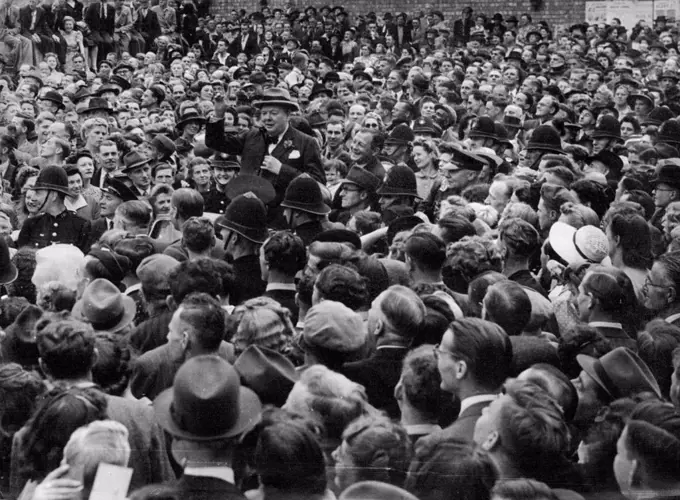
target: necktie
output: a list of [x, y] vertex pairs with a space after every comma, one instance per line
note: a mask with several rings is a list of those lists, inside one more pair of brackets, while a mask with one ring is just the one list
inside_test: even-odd
[[267, 135], [265, 138], [265, 142], [267, 146], [277, 144], [279, 139], [279, 136], [271, 136]]

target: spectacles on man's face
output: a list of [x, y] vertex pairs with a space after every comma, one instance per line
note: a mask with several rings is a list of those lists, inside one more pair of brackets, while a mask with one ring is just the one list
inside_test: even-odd
[[646, 277], [643, 287], [643, 293], [647, 293], [648, 292], [650, 287], [662, 288], [667, 289], [673, 288], [673, 286], [672, 285], [668, 285], [660, 284], [652, 282], [650, 278]]
[[436, 344], [433, 349], [433, 353], [436, 360], [438, 360], [441, 355], [446, 355], [450, 356], [454, 359], [458, 358], [457, 357], [456, 354], [452, 352], [447, 350], [441, 349], [440, 344]]

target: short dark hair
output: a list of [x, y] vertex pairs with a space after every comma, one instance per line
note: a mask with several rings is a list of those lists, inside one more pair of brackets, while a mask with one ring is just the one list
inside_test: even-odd
[[475, 381], [480, 385], [492, 391], [497, 391], [512, 371], [513, 351], [509, 337], [501, 327], [494, 323], [476, 318], [464, 318], [455, 321], [450, 325], [450, 329], [454, 334], [453, 351], [467, 362], [469, 372]]
[[213, 224], [209, 219], [202, 217], [192, 217], [184, 223], [182, 230], [182, 244], [188, 250], [195, 253], [202, 253], [207, 251], [215, 245], [215, 232]]
[[483, 301], [485, 310], [490, 320], [502, 327], [509, 336], [520, 335], [528, 323], [531, 317], [532, 307], [531, 301], [521, 285], [511, 280], [505, 280], [494, 284], [489, 287]]
[[672, 362], [673, 356], [673, 351], [680, 346], [680, 328], [662, 319], [654, 319], [645, 326], [644, 330], [638, 333], [637, 341], [638, 347], [638, 353], [642, 359], [649, 367], [658, 382], [661, 389], [661, 393], [667, 398], [669, 395], [671, 383], [671, 377], [674, 371]]
[[45, 367], [51, 376], [57, 379], [75, 379], [83, 377], [89, 373], [93, 365], [94, 359], [95, 339], [94, 332], [91, 326], [83, 322], [71, 319], [55, 318], [55, 320], [36, 324], [38, 351]]
[[152, 211], [148, 204], [142, 201], [136, 200], [132, 200], [121, 203], [116, 209], [116, 212], [122, 217], [139, 227], [148, 227], [151, 222], [152, 215]]
[[422, 269], [430, 271], [437, 271], [442, 269], [446, 258], [446, 245], [442, 239], [432, 233], [422, 232], [418, 232], [411, 235], [406, 241], [404, 245], [404, 253], [415, 262], [416, 266]]
[[357, 271], [347, 266], [336, 264], [331, 264], [322, 270], [316, 278], [315, 285], [324, 300], [330, 300], [342, 303], [349, 308], [355, 311], [367, 306], [368, 292], [366, 281]]
[[440, 229], [442, 239], [446, 244], [450, 243], [454, 243], [466, 236], [473, 236], [477, 234], [474, 225], [467, 219], [459, 215], [452, 214], [448, 214], [438, 220], [437, 224]]
[[192, 326], [193, 330], [191, 337], [191, 341], [195, 341], [202, 349], [216, 351], [224, 337], [226, 329], [226, 315], [220, 304], [216, 299], [205, 293], [190, 293], [182, 302], [180, 308], [180, 318], [187, 323]]
[[181, 304], [185, 297], [194, 292], [204, 292], [215, 298], [222, 294], [222, 279], [215, 271], [215, 266], [212, 258], [200, 258], [194, 260], [182, 262], [171, 271], [168, 277], [168, 282], [170, 285], [170, 292], [174, 300], [177, 305]]
[[196, 190], [189, 188], [182, 188], [175, 190], [172, 196], [172, 206], [176, 208], [177, 212], [177, 217], [185, 220], [191, 217], [200, 217], [203, 215], [204, 207], [204, 200], [202, 195]]
[[404, 359], [401, 375], [402, 384], [405, 396], [411, 406], [425, 415], [436, 419], [439, 414], [440, 404], [442, 400], [441, 378], [434, 353], [430, 345], [423, 345], [409, 352]]
[[301, 238], [289, 231], [277, 231], [265, 242], [262, 248], [265, 259], [270, 269], [281, 272], [287, 276], [293, 276], [305, 266], [306, 262], [306, 248]]

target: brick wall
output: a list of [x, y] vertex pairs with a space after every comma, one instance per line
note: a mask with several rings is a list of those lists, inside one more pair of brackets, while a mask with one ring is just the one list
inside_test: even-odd
[[[543, 0], [543, 7], [538, 11], [532, 11], [530, 0], [480, 0], [465, 2], [458, 2], [440, 1], [418, 3], [406, 0], [359, 0], [346, 3], [318, 0], [293, 0], [293, 4], [302, 10], [305, 6], [312, 5], [318, 8], [323, 5], [343, 5], [349, 13], [367, 13], [371, 11], [378, 13], [390, 12], [394, 14], [404, 11], [410, 14], [415, 10], [414, 5], [424, 10], [430, 7], [442, 11], [445, 15], [447, 20], [458, 17], [463, 7], [470, 5], [478, 12], [484, 12], [490, 16], [497, 12], [507, 15], [514, 14], [518, 16], [524, 12], [530, 12], [534, 21], [546, 20], [552, 25], [568, 25], [583, 21], [585, 17], [585, 0]], [[214, 0], [212, 10], [216, 13], [225, 14], [233, 8], [244, 9], [249, 12], [257, 8], [258, 4], [257, 0]], [[282, 6], [283, 1], [269, 0], [270, 7]]]

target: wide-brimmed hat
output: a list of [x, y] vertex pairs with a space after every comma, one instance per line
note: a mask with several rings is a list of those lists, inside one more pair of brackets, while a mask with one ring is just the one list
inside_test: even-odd
[[121, 171], [125, 173], [150, 163], [152, 160], [149, 158], [147, 158], [136, 151], [132, 151], [123, 157], [124, 165]]
[[110, 114], [112, 114], [113, 110], [106, 99], [99, 97], [92, 97], [88, 102], [87, 106], [78, 111], [79, 114], [85, 114], [98, 111], [105, 111]]
[[680, 189], [680, 166], [672, 163], [664, 163], [656, 167], [655, 173], [652, 181], [652, 185], [665, 184], [677, 189]]
[[40, 171], [36, 180], [35, 184], [32, 189], [35, 190], [46, 190], [55, 191], [70, 195], [70, 192], [68, 188], [68, 177], [64, 168], [57, 166], [47, 166]]
[[266, 205], [273, 201], [276, 196], [276, 190], [270, 181], [260, 176], [248, 174], [240, 174], [230, 181], [225, 187], [225, 195], [232, 200], [239, 196], [249, 192], [253, 194], [258, 198]]
[[185, 110], [184, 114], [180, 118], [180, 119], [176, 124], [176, 129], [182, 129], [188, 124], [193, 122], [202, 125], [206, 123], [206, 119], [195, 109], [192, 108]]
[[323, 215], [328, 214], [331, 210], [329, 206], [324, 203], [324, 199], [319, 185], [312, 177], [307, 174], [302, 174], [294, 179], [293, 179], [286, 190], [284, 198], [281, 204], [281, 207], [302, 211], [317, 215]]
[[215, 222], [216, 227], [228, 229], [255, 243], [262, 243], [266, 240], [268, 235], [267, 226], [267, 217], [266, 208], [263, 202], [253, 192], [248, 192], [234, 198], [227, 208], [225, 214], [217, 218]]
[[417, 184], [415, 174], [411, 168], [405, 165], [395, 165], [387, 172], [386, 177], [381, 187], [378, 189], [377, 194], [383, 196], [409, 196], [420, 199], [417, 190]]
[[382, 182], [379, 178], [367, 170], [357, 166], [353, 166], [348, 173], [345, 179], [343, 179], [341, 185], [348, 184], [352, 184], [357, 186], [364, 190], [371, 192], [375, 192]]
[[295, 383], [299, 379], [299, 375], [291, 361], [277, 351], [260, 346], [250, 345], [243, 352], [234, 363], [234, 367], [241, 377], [241, 383], [255, 392], [264, 404], [272, 404], [279, 407], [284, 404]]
[[288, 91], [277, 87], [273, 87], [264, 91], [260, 100], [253, 103], [253, 107], [260, 108], [267, 105], [278, 106], [291, 110], [298, 110], [299, 108], [297, 104], [292, 100]]
[[648, 104], [651, 109], [654, 105], [654, 102], [651, 96], [646, 93], [642, 92], [636, 92], [629, 95], [627, 99], [627, 104], [632, 108], [634, 108], [635, 102], [636, 100], [641, 99], [645, 100]]
[[486, 160], [474, 153], [456, 147], [452, 149], [450, 162], [445, 163], [441, 162], [439, 167], [443, 170], [469, 170], [478, 172], [482, 171], [487, 164]]
[[102, 278], [98, 278], [91, 282], [84, 291], [82, 297], [73, 307], [72, 314], [77, 319], [90, 323], [95, 330], [115, 332], [130, 324], [136, 315], [136, 304], [133, 298], [123, 294], [111, 281]]
[[554, 223], [550, 230], [549, 237], [550, 244], [554, 251], [568, 264], [583, 263], [588, 262], [596, 264], [601, 264], [610, 265], [608, 238], [602, 230], [594, 226], [587, 225], [577, 229], [565, 223], [559, 221]]
[[624, 347], [618, 347], [598, 359], [584, 354], [577, 355], [576, 359], [583, 370], [596, 381], [598, 385], [610, 395], [613, 400], [625, 397], [630, 397], [641, 392], [651, 392], [662, 398], [659, 386], [652, 372], [642, 359], [634, 352]]
[[201, 355], [187, 360], [178, 370], [174, 380], [173, 387], [162, 392], [154, 401], [154, 408], [159, 424], [172, 436], [190, 441], [210, 441], [235, 437], [250, 429], [259, 422], [262, 409], [262, 405], [258, 397], [252, 390], [242, 386], [238, 372], [227, 361], [216, 355]]
[[62, 95], [55, 91], [49, 89], [43, 96], [38, 99], [50, 101], [54, 103], [58, 106], [58, 109], [64, 109], [63, 99]]
[[0, 284], [5, 285], [15, 281], [18, 275], [18, 271], [15, 265], [11, 261], [8, 244], [4, 237], [0, 237]]
[[138, 200], [137, 194], [123, 182], [115, 178], [108, 178], [105, 182], [104, 186], [101, 189], [103, 192], [108, 193], [119, 198], [124, 202]]

